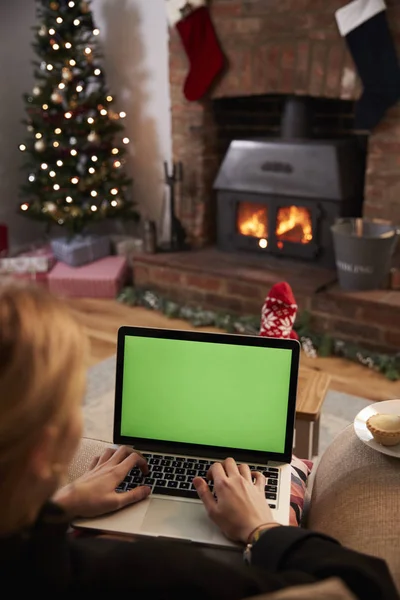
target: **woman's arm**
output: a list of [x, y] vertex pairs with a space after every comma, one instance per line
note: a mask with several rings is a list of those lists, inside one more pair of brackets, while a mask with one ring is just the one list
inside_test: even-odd
[[346, 549], [333, 539], [304, 529], [276, 525], [264, 494], [265, 478], [259, 473], [254, 473], [245, 465], [237, 465], [231, 457], [221, 463], [216, 463], [211, 468], [208, 476], [214, 479], [214, 489], [218, 502], [212, 495], [205, 481], [199, 478], [195, 480], [196, 489], [205, 506], [210, 517], [221, 529], [229, 539], [251, 545], [253, 532], [264, 531], [251, 548], [251, 564], [268, 572], [273, 581], [275, 576], [282, 585], [289, 585], [309, 581], [317, 581], [332, 577], [340, 577], [358, 598], [372, 597], [376, 598], [398, 599], [398, 595], [386, 564], [381, 560]]
[[313, 580], [317, 581], [333, 577], [341, 579], [357, 598], [391, 599], [398, 600], [399, 596], [387, 566], [383, 560], [353, 551], [342, 546], [335, 540], [326, 536], [299, 528], [289, 527], [278, 527], [264, 532], [253, 546], [251, 553], [251, 564], [271, 573], [278, 574], [282, 577], [292, 577], [294, 573], [303, 573], [311, 576]]

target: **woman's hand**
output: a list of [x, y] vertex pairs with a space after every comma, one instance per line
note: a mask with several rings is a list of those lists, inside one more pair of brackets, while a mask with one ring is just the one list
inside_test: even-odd
[[115, 489], [133, 467], [138, 466], [144, 475], [148, 473], [147, 461], [139, 454], [129, 447], [122, 446], [117, 449], [110, 448], [106, 449], [102, 456], [94, 459], [88, 472], [70, 484], [62, 488], [53, 496], [52, 500], [64, 509], [70, 518], [78, 517], [93, 517], [117, 510], [128, 505], [141, 501], [150, 494], [150, 487], [142, 486], [126, 492], [116, 492]]
[[214, 481], [214, 492], [219, 500], [215, 499], [204, 479], [198, 477], [194, 479], [194, 484], [200, 498], [203, 502], [211, 519], [230, 540], [246, 543], [250, 534], [259, 526], [268, 523], [274, 526], [275, 522], [270, 508], [265, 498], [265, 485], [266, 481], [264, 475], [258, 472], [251, 471], [248, 465], [237, 465], [233, 458], [228, 458], [222, 463], [214, 463], [206, 476]]

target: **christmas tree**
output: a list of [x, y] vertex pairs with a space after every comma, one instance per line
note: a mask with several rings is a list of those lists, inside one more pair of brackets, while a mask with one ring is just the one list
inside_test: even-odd
[[110, 218], [138, 218], [131, 195], [132, 181], [124, 172], [125, 160], [129, 140], [123, 133], [124, 127], [121, 121], [127, 114], [112, 110], [115, 99], [107, 88], [98, 41], [99, 31], [94, 24], [89, 3], [85, 0], [36, 0], [38, 24], [35, 28], [34, 51], [41, 61], [34, 61], [35, 85], [31, 93], [25, 95], [27, 118], [24, 122], [28, 131], [27, 140], [19, 146], [26, 158], [23, 167], [28, 179], [20, 188], [23, 200], [19, 208], [24, 215], [66, 228], [70, 234], [80, 233], [91, 223]]

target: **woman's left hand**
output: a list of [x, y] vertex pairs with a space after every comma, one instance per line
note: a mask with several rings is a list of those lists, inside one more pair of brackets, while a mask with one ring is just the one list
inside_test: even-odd
[[117, 510], [130, 504], [138, 502], [146, 498], [150, 493], [150, 487], [142, 486], [126, 492], [116, 492], [115, 490], [131, 469], [137, 465], [144, 474], [148, 474], [148, 467], [145, 458], [127, 446], [122, 446], [117, 449], [109, 448], [100, 456], [95, 458], [88, 472], [73, 482], [62, 488], [53, 496], [52, 501], [64, 509], [70, 518], [81, 517], [93, 517]]

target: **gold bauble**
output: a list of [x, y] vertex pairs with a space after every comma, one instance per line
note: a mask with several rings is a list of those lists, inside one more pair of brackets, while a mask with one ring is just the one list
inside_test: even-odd
[[89, 4], [85, 1], [82, 1], [80, 5], [80, 8], [81, 12], [85, 14], [90, 12]]
[[78, 105], [78, 104], [75, 100], [71, 100], [69, 104], [69, 108], [71, 109], [75, 109]]
[[51, 10], [56, 11], [59, 9], [59, 5], [58, 3], [53, 1], [54, 2], [50, 2], [50, 6], [49, 4]]
[[70, 70], [66, 67], [65, 66], [62, 70], [62, 79], [65, 81], [70, 81], [73, 77], [73, 76]]
[[48, 212], [54, 214], [57, 209], [57, 207], [55, 203], [51, 202], [46, 202], [43, 207], [43, 212]]
[[46, 145], [43, 139], [39, 139], [41, 140], [36, 141], [34, 145], [35, 150], [39, 152], [41, 152], [45, 150], [46, 149]]
[[97, 132], [91, 131], [87, 138], [90, 143], [94, 143], [98, 141], [99, 140], [99, 136], [95, 133]]
[[74, 217], [78, 217], [82, 215], [82, 210], [78, 207], [72, 207], [70, 211], [69, 211], [71, 216]]
[[41, 94], [41, 90], [39, 86], [35, 86], [32, 91], [33, 95], [35, 96], [39, 96]]
[[53, 92], [51, 96], [51, 101], [56, 104], [61, 104], [63, 100], [63, 96], [59, 93], [57, 92]]

